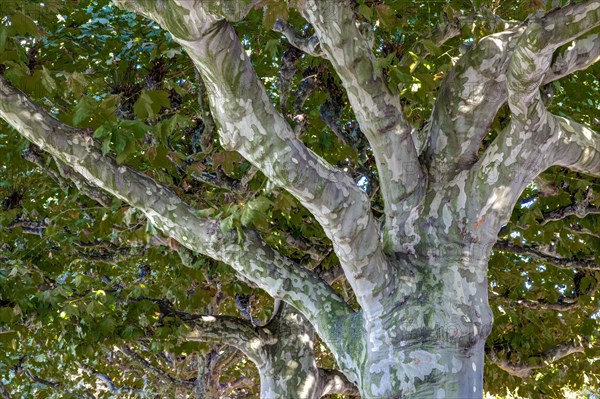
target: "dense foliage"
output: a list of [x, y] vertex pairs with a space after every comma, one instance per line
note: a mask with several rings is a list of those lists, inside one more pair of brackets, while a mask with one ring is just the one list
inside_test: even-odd
[[[229, 346], [188, 342], [183, 338], [193, 325], [193, 314], [220, 314], [266, 322], [274, 312], [272, 299], [249, 283], [240, 280], [229, 266], [189, 252], [176, 241], [160, 235], [141, 213], [91, 186], [66, 165], [57, 162], [2, 123], [0, 132], [0, 381], [14, 397], [178, 397], [236, 381], [235, 389], [219, 394], [234, 397], [257, 397], [257, 375], [251, 363]], [[0, 70], [4, 77], [63, 122], [89, 131], [89, 139], [101, 142], [102, 151], [164, 183], [203, 214], [224, 217], [226, 229], [240, 231], [247, 226], [259, 231], [268, 244], [305, 266], [325, 271], [335, 269], [339, 262], [319, 224], [288, 192], [276, 187], [239, 154], [221, 149], [208, 105], [206, 88], [186, 55], [158, 25], [101, 0], [61, 1], [0, 1]], [[503, 228], [488, 270], [495, 324], [486, 344], [485, 390], [500, 396], [513, 391], [524, 397], [563, 397], [563, 389], [597, 391], [600, 386], [599, 347], [600, 180], [556, 167], [547, 171], [527, 188], [508, 225]], [[289, 2], [262, 1], [235, 27], [273, 101], [294, 125], [298, 137], [317, 154], [347, 172], [370, 196], [375, 214], [383, 213], [375, 163], [335, 73], [325, 59], [303, 55], [271, 28], [279, 17], [308, 36], [311, 30]], [[494, 32], [500, 21], [520, 21], [554, 6], [541, 1], [361, 1], [357, 5], [363, 24], [370, 26], [379, 67], [385, 70], [389, 86], [401, 95], [406, 117], [413, 125], [426, 125], [442, 79], [465, 51], [482, 37]], [[598, 64], [545, 86], [550, 110], [598, 129], [600, 125], [600, 72]], [[489, 130], [487, 143], [506, 125], [508, 110], [501, 109]], [[435, 39], [440, 26], [459, 25], [459, 33], [442, 44]], [[324, 345], [319, 348], [318, 361], [324, 366], [335, 366]], [[352, 303], [351, 293], [343, 280], [333, 286]], [[573, 352], [568, 356], [557, 356], [557, 348]], [[215, 369], [221, 375], [215, 386]]]

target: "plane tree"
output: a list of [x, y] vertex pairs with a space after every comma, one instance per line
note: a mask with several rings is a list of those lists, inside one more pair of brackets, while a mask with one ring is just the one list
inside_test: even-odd
[[[497, 393], [516, 388], [527, 395], [560, 396], [561, 387], [597, 387], [597, 338], [598, 232], [596, 218], [600, 204], [595, 176], [600, 172], [598, 149], [598, 73], [600, 9], [598, 2], [514, 2], [296, 1], [118, 1], [113, 4], [93, 0], [88, 6], [30, 2], [4, 9], [0, 115], [12, 128], [3, 137], [10, 154], [26, 148], [27, 167], [17, 167], [16, 155], [3, 162], [7, 178], [4, 221], [9, 233], [6, 262], [13, 262], [16, 276], [23, 254], [49, 257], [23, 239], [27, 221], [37, 220], [41, 241], [50, 245], [50, 235], [69, 241], [69, 225], [98, 223], [113, 240], [152, 242], [154, 236], [164, 246], [211, 258], [235, 277], [269, 304], [268, 296], [285, 303], [282, 314], [302, 315], [331, 355], [335, 365], [365, 398], [419, 397], [428, 398], [483, 397], [484, 388]], [[103, 216], [58, 210], [84, 200]], [[19, 312], [7, 289], [4, 310], [8, 323], [18, 320]], [[261, 395], [272, 398], [277, 384], [261, 373]], [[56, 178], [44, 196], [37, 197], [41, 172]], [[93, 229], [63, 245], [94, 241], [101, 232]], [[164, 259], [151, 269], [172, 272], [174, 266]], [[109, 227], [124, 223], [132, 228], [114, 234]], [[180, 315], [184, 331], [195, 319]], [[287, 372], [273, 363], [271, 374]], [[293, 386], [299, 396], [313, 394]]]

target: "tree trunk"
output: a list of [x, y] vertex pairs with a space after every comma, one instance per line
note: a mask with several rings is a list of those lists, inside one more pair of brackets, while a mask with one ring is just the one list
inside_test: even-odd
[[[484, 344], [493, 324], [493, 317], [488, 304], [487, 291], [487, 277], [481, 266], [490, 255], [480, 246], [454, 246], [447, 244], [440, 247], [440, 252], [431, 254], [428, 261], [412, 263], [412, 269], [416, 275], [417, 284], [410, 283], [404, 284], [413, 288], [411, 293], [403, 297], [391, 294], [388, 301], [381, 304], [386, 311], [377, 319], [363, 321], [365, 327], [363, 345], [348, 356], [359, 361], [354, 363], [339, 359], [341, 367], [349, 367], [355, 370], [355, 382], [364, 398], [478, 398], [483, 396]], [[346, 327], [343, 331], [353, 331]], [[473, 270], [482, 270], [479, 274]], [[333, 353], [340, 353], [340, 348]]]

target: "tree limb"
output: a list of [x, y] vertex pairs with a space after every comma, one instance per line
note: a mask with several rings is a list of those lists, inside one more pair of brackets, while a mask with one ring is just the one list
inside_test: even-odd
[[556, 116], [552, 116], [552, 122], [556, 139], [550, 155], [552, 164], [567, 167], [583, 173], [595, 175], [600, 174], [600, 135], [596, 132], [585, 126], [567, 118]]
[[[508, 30], [485, 37], [461, 58], [455, 67], [447, 74], [437, 97], [432, 117], [432, 125], [428, 127], [430, 139], [426, 155], [431, 179], [438, 182], [444, 182], [452, 178], [455, 173], [472, 165], [477, 161], [480, 144], [488, 133], [488, 129], [498, 111], [507, 99], [508, 95], [506, 81], [507, 71], [520, 37], [527, 28], [530, 32], [537, 29], [524, 26], [518, 26]], [[591, 35], [585, 38], [578, 39], [554, 61], [550, 68], [540, 68], [541, 83], [546, 84], [589, 66], [598, 60], [599, 45], [597, 35]], [[585, 33], [587, 28], [582, 27], [582, 31], [576, 32], [571, 31], [572, 36], [569, 40]], [[557, 20], [551, 12], [542, 21]], [[573, 8], [573, 4], [567, 9], [560, 12], [567, 13]], [[589, 1], [585, 4], [593, 6], [593, 2]], [[520, 95], [516, 95], [512, 98], [521, 99]], [[546, 22], [546, 26], [550, 26], [553, 22]], [[537, 24], [534, 19], [529, 25]], [[552, 53], [552, 48], [545, 51]], [[582, 2], [579, 7], [586, 6]]]
[[[333, 319], [346, 315], [351, 311], [347, 304], [326, 284], [311, 273], [273, 250], [254, 231], [246, 230], [243, 238], [232, 232], [222, 232], [219, 220], [198, 217], [194, 210], [169, 189], [143, 174], [125, 165], [118, 166], [112, 158], [102, 155], [96, 144], [76, 129], [63, 124], [32, 103], [23, 93], [13, 87], [5, 80], [0, 77], [0, 116], [21, 134], [44, 150], [66, 163], [90, 182], [145, 213], [149, 220], [158, 228], [190, 249], [231, 265], [243, 276], [252, 281], [272, 296], [286, 300], [302, 311], [309, 320], [313, 321], [318, 331], [326, 336]], [[330, 308], [331, 312], [321, 312], [322, 308]]]
[[387, 244], [395, 251], [409, 251], [418, 239], [411, 226], [405, 226], [405, 222], [411, 216], [407, 210], [418, 203], [422, 196], [425, 182], [423, 172], [411, 134], [412, 130], [403, 115], [398, 95], [393, 94], [388, 87], [381, 68], [377, 67], [370, 44], [358, 27], [351, 1], [331, 1], [301, 0], [298, 6], [304, 16], [314, 27], [323, 50], [341, 79], [361, 129], [366, 136], [374, 153], [385, 207], [386, 221], [385, 227]]
[[576, 71], [583, 70], [587, 68], [594, 63], [600, 60], [600, 34], [591, 34], [589, 36], [573, 41], [570, 46], [558, 55], [547, 72], [544, 77], [543, 85], [566, 76]]
[[[572, 4], [549, 13], [540, 20], [533, 20], [519, 38], [506, 72], [506, 86], [508, 94], [508, 104], [511, 111], [511, 119], [508, 127], [498, 134], [494, 141], [486, 150], [483, 157], [472, 169], [473, 173], [469, 191], [482, 197], [481, 206], [478, 213], [473, 220], [486, 242], [493, 242], [494, 237], [501, 226], [505, 224], [518, 198], [526, 186], [538, 175], [550, 166], [561, 161], [551, 154], [559, 147], [560, 152], [566, 151], [562, 148], [564, 139], [558, 126], [564, 120], [549, 114], [545, 106], [539, 89], [547, 70], [550, 68], [554, 51], [562, 45], [580, 36], [600, 24], [600, 5], [595, 1], [588, 1]], [[553, 29], [557, 25], [564, 25], [569, 24], [567, 29]]]
[[496, 293], [491, 290], [489, 292], [490, 297], [501, 299], [510, 303], [518, 305], [529, 309], [540, 310], [545, 310], [566, 311], [575, 309], [579, 308], [580, 304], [578, 303], [577, 298], [570, 300], [563, 301], [557, 302], [548, 302], [542, 299], [534, 300], [523, 298], [519, 298], [515, 299], [504, 296]]
[[430, 177], [433, 183], [444, 183], [460, 171], [471, 167], [477, 160], [481, 142], [488, 133], [489, 127], [498, 111], [506, 100], [506, 83], [503, 75], [508, 67], [508, 63], [516, 45], [516, 39], [523, 31], [525, 27], [517, 27], [484, 37], [464, 55], [460, 59], [455, 66], [445, 77], [440, 88], [435, 102], [428, 133], [429, 143], [425, 153]]
[[590, 205], [578, 203], [573, 204], [561, 207], [549, 212], [543, 213], [543, 219], [539, 222], [542, 226], [550, 222], [562, 220], [570, 216], [575, 216], [579, 218], [583, 218], [589, 215], [596, 214], [600, 214], [600, 208]]
[[91, 393], [86, 391], [85, 397], [75, 392], [70, 389], [65, 387], [62, 383], [54, 381], [47, 380], [35, 375], [29, 370], [25, 368], [24, 372], [27, 377], [33, 382], [41, 384], [52, 388], [56, 390], [61, 391], [74, 397], [78, 399], [92, 399], [95, 397]]

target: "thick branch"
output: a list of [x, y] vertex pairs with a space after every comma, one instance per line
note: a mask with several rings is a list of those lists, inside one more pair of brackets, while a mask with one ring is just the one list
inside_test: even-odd
[[[144, 14], [159, 22], [182, 45], [198, 68], [208, 89], [214, 117], [221, 125], [220, 133], [223, 145], [229, 149], [236, 150], [263, 172], [268, 178], [291, 193], [315, 216], [332, 242], [350, 283], [355, 290], [358, 302], [367, 312], [374, 296], [381, 295], [385, 282], [381, 277], [391, 272], [382, 251], [378, 224], [371, 213], [369, 199], [344, 172], [331, 166], [311, 151], [298, 139], [285, 119], [273, 106], [262, 83], [256, 74], [248, 57], [232, 26], [206, 10], [201, 2], [170, 1], [166, 2], [145, 3]], [[183, 29], [189, 22], [194, 21], [194, 28]], [[133, 3], [121, 1], [126, 7]]]
[[573, 3], [551, 12], [538, 21], [533, 21], [524, 32], [512, 57], [507, 76], [508, 101], [513, 117], [525, 124], [535, 128], [536, 123], [546, 123], [544, 109], [539, 88], [551, 64], [554, 51], [564, 44], [579, 37], [600, 24], [600, 4], [595, 0], [588, 0], [577, 4]]
[[[326, 335], [332, 320], [349, 312], [349, 308], [330, 287], [312, 274], [274, 251], [254, 232], [247, 230], [244, 237], [239, 237], [233, 232], [222, 232], [219, 220], [198, 217], [193, 209], [182, 201], [178, 196], [146, 175], [124, 165], [118, 166], [112, 158], [103, 156], [97, 146], [79, 131], [63, 124], [29, 101], [26, 96], [2, 79], [0, 83], [0, 116], [21, 134], [41, 148], [70, 166], [88, 181], [144, 212], [150, 221], [167, 235], [171, 236], [188, 248], [231, 265], [242, 275], [255, 283], [274, 297], [280, 298], [292, 303], [314, 323], [319, 332]], [[330, 313], [321, 312], [322, 308], [331, 308]]]
[[186, 320], [193, 328], [187, 336], [187, 340], [217, 343], [225, 343], [234, 347], [241, 351], [251, 360], [257, 364], [263, 364], [265, 360], [264, 346], [269, 342], [268, 336], [264, 335], [259, 328], [254, 327], [249, 321], [239, 318], [224, 316], [195, 316]]
[[538, 364], [520, 363], [512, 363], [507, 360], [500, 360], [494, 351], [487, 352], [491, 361], [495, 363], [498, 367], [512, 375], [522, 378], [526, 378], [532, 374], [533, 370], [543, 368], [549, 363], [555, 362], [559, 360], [575, 353], [583, 353], [585, 349], [584, 345], [561, 344], [549, 349], [536, 357], [540, 360]]
[[323, 385], [321, 393], [321, 396], [337, 394], [341, 395], [358, 396], [359, 394], [358, 390], [355, 385], [348, 381], [348, 380], [344, 374], [337, 370], [325, 369], [319, 369], [319, 379]]
[[[525, 26], [520, 26], [485, 37], [461, 58], [455, 67], [445, 78], [435, 104], [430, 131], [430, 141], [427, 156], [431, 178], [441, 183], [447, 181], [458, 171], [469, 167], [476, 161], [481, 142], [488, 133], [488, 129], [498, 111], [507, 99], [506, 79], [508, 66], [520, 37], [525, 30]], [[599, 43], [597, 35], [591, 35], [585, 38], [575, 40], [571, 46], [560, 55], [549, 68], [541, 68], [538, 72], [543, 84], [559, 79], [576, 71], [586, 68], [598, 60]], [[585, 30], [573, 32], [573, 38], [583, 34]], [[540, 82], [534, 79], [533, 94]], [[519, 65], [519, 57], [515, 57], [514, 63]], [[543, 19], [552, 20], [552, 13]], [[521, 99], [517, 93], [513, 98]], [[536, 25], [534, 19], [529, 25]], [[527, 28], [529, 32], [535, 29]], [[539, 58], [539, 53], [534, 56]]]
[[517, 42], [516, 38], [522, 33], [524, 27], [517, 27], [506, 31], [490, 35], [482, 39], [461, 58], [456, 65], [445, 77], [437, 96], [432, 115], [432, 121], [429, 127], [429, 144], [425, 154], [429, 169], [430, 179], [435, 183], [444, 183], [461, 170], [471, 167], [476, 161], [481, 142], [488, 133], [488, 129], [499, 109], [506, 100], [506, 83], [503, 77]]
[[552, 120], [556, 139], [550, 155], [551, 161], [553, 165], [558, 165], [570, 168], [580, 172], [595, 175], [600, 174], [600, 135], [587, 127], [572, 120], [563, 117], [553, 116]]
[[544, 77], [543, 84], [545, 84], [569, 75], [574, 72], [588, 68], [591, 65], [600, 60], [600, 34], [592, 34], [588, 36], [574, 41], [569, 47], [556, 57], [550, 68]]
[[290, 44], [303, 52], [312, 56], [326, 58], [326, 56], [320, 47], [319, 41], [316, 36], [309, 37], [307, 38], [302, 36], [299, 32], [286, 22], [278, 18], [273, 28], [274, 31], [281, 33], [286, 37]]
[[424, 185], [423, 172], [411, 134], [411, 128], [403, 116], [398, 95], [391, 93], [387, 86], [382, 69], [376, 66], [375, 58], [369, 43], [358, 28], [351, 1], [331, 1], [301, 0], [300, 9], [304, 16], [314, 27], [323, 50], [341, 79], [361, 129], [369, 141], [375, 156], [386, 214], [386, 238], [391, 250], [410, 250], [418, 238], [412, 229], [411, 223], [405, 224], [410, 214], [408, 210], [414, 207], [422, 197]]

